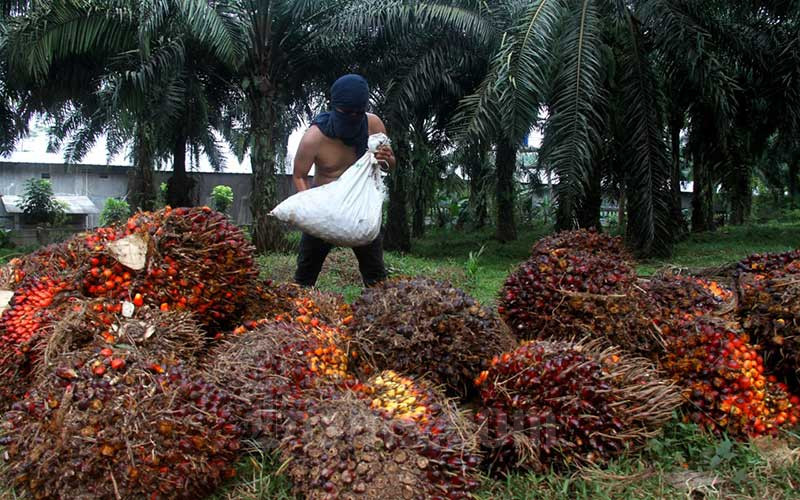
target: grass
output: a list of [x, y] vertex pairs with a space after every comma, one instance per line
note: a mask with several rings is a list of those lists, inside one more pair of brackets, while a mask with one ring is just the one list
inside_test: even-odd
[[640, 274], [646, 275], [665, 265], [693, 268], [715, 267], [738, 261], [747, 256], [754, 253], [781, 252], [800, 247], [800, 222], [772, 222], [764, 224], [735, 227], [724, 227], [714, 232], [691, 235], [685, 240], [677, 244], [674, 254], [668, 261], [654, 260], [640, 263], [638, 270]]

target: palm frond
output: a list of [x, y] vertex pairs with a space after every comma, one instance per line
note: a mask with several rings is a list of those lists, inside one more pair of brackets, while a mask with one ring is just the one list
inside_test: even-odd
[[624, 18], [626, 34], [620, 65], [623, 71], [621, 81], [622, 106], [625, 111], [623, 125], [625, 133], [620, 157], [621, 167], [625, 173], [626, 194], [629, 201], [627, 236], [630, 246], [642, 255], [669, 254], [671, 250], [671, 235], [675, 232], [670, 220], [669, 201], [669, 162], [664, 134], [664, 116], [658, 84], [640, 29], [630, 14]]
[[563, 230], [574, 226], [576, 201], [583, 195], [591, 170], [592, 160], [604, 121], [601, 114], [606, 102], [606, 96], [602, 84], [602, 50], [601, 29], [597, 6], [593, 0], [583, 0], [577, 4], [567, 20], [559, 40], [562, 58], [554, 79], [553, 93], [547, 104], [549, 115], [546, 125], [540, 157], [540, 163], [555, 172], [559, 181], [557, 190], [558, 202], [558, 226]]

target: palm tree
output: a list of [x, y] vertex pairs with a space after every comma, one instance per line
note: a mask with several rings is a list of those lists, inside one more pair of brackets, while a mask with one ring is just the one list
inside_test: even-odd
[[[133, 137], [133, 155], [135, 174], [129, 190], [135, 207], [153, 209], [154, 195], [152, 169], [160, 148], [159, 140], [171, 120], [177, 120], [186, 104], [183, 82], [171, 70], [184, 67], [178, 64], [185, 56], [184, 34], [204, 46], [220, 61], [235, 58], [232, 34], [214, 8], [202, 0], [160, 2], [156, 4], [148, 0], [135, 1], [79, 2], [68, 0], [50, 0], [37, 3], [27, 15], [15, 19], [8, 32], [9, 64], [38, 98], [39, 110], [64, 120], [55, 131], [55, 143], [71, 135], [66, 155], [79, 157], [100, 133], [107, 132], [111, 138], [112, 150], [119, 149], [128, 137]], [[181, 36], [173, 36], [176, 18], [181, 19]]]

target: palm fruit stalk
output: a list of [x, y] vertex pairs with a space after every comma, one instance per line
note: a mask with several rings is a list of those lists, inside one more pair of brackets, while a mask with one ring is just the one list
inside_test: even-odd
[[656, 435], [681, 402], [679, 391], [669, 382], [661, 378], [653, 366], [646, 360], [622, 354], [620, 350], [603, 346], [601, 342], [530, 341], [515, 350], [494, 358], [489, 369], [481, 374], [475, 381], [481, 392], [482, 406], [476, 416], [492, 467], [500, 471], [519, 468], [541, 471], [564, 468], [571, 465], [599, 464], [628, 450], [642, 446], [648, 438]]
[[648, 297], [638, 288], [634, 270], [618, 257], [604, 254], [600, 255], [564, 248], [559, 248], [546, 253], [537, 253], [508, 277], [500, 293], [498, 311], [515, 334], [522, 339], [547, 339], [564, 340], [587, 337], [603, 339], [632, 352], [651, 356], [663, 349], [663, 340], [646, 312], [651, 310]]
[[736, 289], [738, 297], [738, 316], [744, 328], [763, 349], [765, 360], [769, 367], [795, 390], [800, 390], [800, 254], [797, 250], [783, 254], [754, 255], [739, 263], [736, 278]]
[[686, 402], [685, 419], [696, 423], [714, 433], [724, 433], [739, 437], [753, 437], [777, 433], [781, 427], [796, 425], [800, 414], [797, 397], [790, 395], [785, 384], [778, 382], [776, 378], [765, 375], [765, 368], [763, 358], [749, 341], [749, 336], [735, 329], [735, 325], [708, 318], [703, 318], [693, 321], [681, 322], [676, 335], [670, 338], [670, 344], [662, 363], [663, 368], [683, 389]]
[[[295, 492], [302, 497], [312, 499], [357, 498], [376, 499], [424, 499], [467, 498], [479, 486], [476, 467], [480, 462], [474, 428], [453, 406], [428, 389], [414, 384], [396, 374], [387, 372], [351, 390], [337, 390], [323, 399], [309, 400], [304, 411], [292, 411], [287, 434], [281, 446], [283, 456], [290, 460], [287, 471], [293, 481]], [[388, 396], [389, 387], [396, 382], [403, 387], [402, 394], [416, 394], [426, 403], [423, 414], [390, 412], [374, 406], [374, 395], [387, 402], [400, 402], [397, 396]]]
[[203, 336], [198, 327], [184, 316], [160, 316], [156, 313], [151, 319], [123, 322], [120, 327], [121, 344], [111, 345], [101, 341], [58, 357], [45, 369], [24, 399], [15, 403], [2, 419], [6, 464], [0, 471], [4, 483], [37, 498], [197, 498], [211, 491], [224, 480], [234, 475], [234, 466], [240, 450], [240, 431], [234, 421], [231, 397], [224, 391], [206, 381], [192, 368], [180, 364], [169, 346], [196, 345]]
[[390, 280], [378, 286], [366, 289], [353, 305], [353, 319], [348, 331], [351, 338], [351, 347], [365, 364], [365, 371], [391, 369], [414, 375], [425, 376], [435, 384], [444, 386], [449, 394], [465, 398], [473, 393], [472, 380], [485, 368], [491, 357], [515, 346], [515, 340], [499, 319], [490, 309], [483, 307], [467, 294], [449, 284], [421, 278]]

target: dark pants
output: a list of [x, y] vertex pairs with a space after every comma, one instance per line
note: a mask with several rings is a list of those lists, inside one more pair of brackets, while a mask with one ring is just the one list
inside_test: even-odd
[[[333, 246], [319, 238], [303, 233], [301, 238], [295, 276], [295, 282], [301, 286], [310, 287], [314, 286], [327, 256]], [[358, 261], [360, 271], [364, 285], [368, 287], [386, 279], [386, 271], [384, 266], [382, 246], [382, 237], [380, 234], [372, 243], [352, 249]]]

